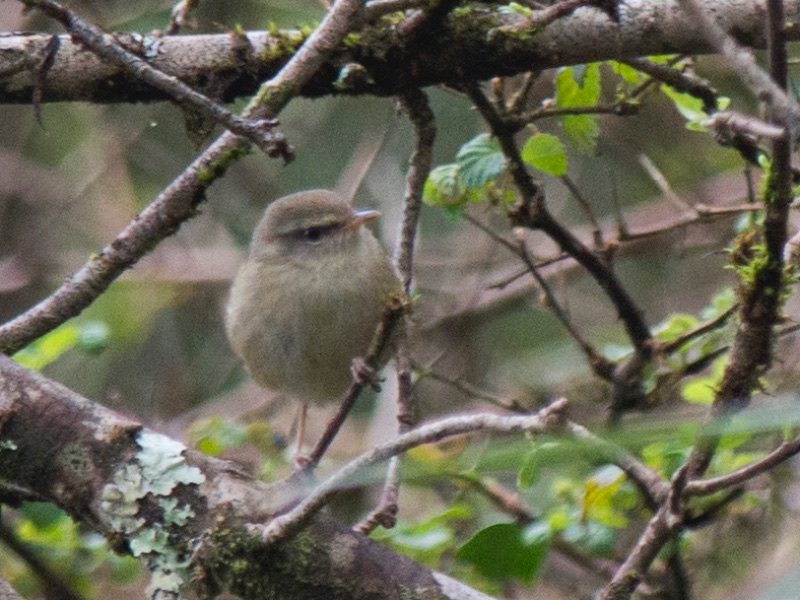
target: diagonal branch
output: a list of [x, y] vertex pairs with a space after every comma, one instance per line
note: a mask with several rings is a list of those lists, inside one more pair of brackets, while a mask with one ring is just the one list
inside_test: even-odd
[[21, 0], [26, 6], [39, 8], [43, 12], [63, 25], [75, 39], [79, 40], [101, 59], [122, 69], [132, 76], [162, 91], [184, 108], [190, 107], [222, 124], [230, 131], [246, 138], [257, 146], [270, 157], [282, 157], [287, 161], [292, 159], [292, 151], [283, 135], [272, 131], [277, 124], [275, 120], [261, 119], [250, 119], [236, 115], [205, 95], [197, 92], [177, 78], [158, 70], [111, 38], [103, 35], [99, 28], [83, 20], [76, 14], [53, 0]]
[[306, 526], [309, 522], [337, 491], [352, 483], [354, 476], [371, 466], [377, 464], [417, 446], [442, 440], [453, 436], [481, 432], [510, 433], [540, 433], [560, 426], [567, 406], [566, 400], [560, 399], [533, 415], [503, 416], [483, 414], [448, 417], [418, 428], [378, 445], [347, 464], [317, 486], [312, 493], [289, 512], [272, 520], [261, 532], [262, 539], [270, 545], [292, 537]]

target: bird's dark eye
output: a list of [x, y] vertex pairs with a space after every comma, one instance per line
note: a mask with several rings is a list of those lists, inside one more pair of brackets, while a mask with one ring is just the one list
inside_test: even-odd
[[304, 229], [300, 232], [302, 239], [312, 242], [316, 242], [320, 240], [323, 235], [323, 228], [319, 227], [310, 227]]
[[333, 224], [331, 225], [315, 225], [295, 230], [290, 233], [291, 238], [299, 242], [303, 242], [315, 244], [336, 230], [340, 226], [337, 224]]

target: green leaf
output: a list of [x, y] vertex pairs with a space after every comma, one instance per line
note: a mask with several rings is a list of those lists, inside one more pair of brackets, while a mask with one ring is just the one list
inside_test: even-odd
[[[582, 66], [566, 67], [560, 70], [556, 78], [556, 105], [562, 107], [591, 106], [597, 104], [600, 97], [600, 71], [598, 62]], [[566, 115], [561, 118], [562, 126], [566, 135], [580, 152], [590, 155], [594, 153], [599, 132], [598, 119], [596, 114], [586, 114], [584, 115]]]
[[80, 329], [80, 335], [77, 344], [77, 348], [92, 354], [98, 354], [107, 348], [110, 342], [110, 332], [107, 324], [101, 321], [90, 321], [82, 325]]
[[707, 131], [707, 129], [700, 124], [708, 118], [708, 114], [704, 110], [703, 106], [703, 101], [696, 97], [686, 93], [678, 92], [666, 84], [662, 84], [661, 89], [664, 94], [671, 99], [678, 111], [683, 115], [687, 122], [687, 128], [697, 131]]
[[638, 70], [626, 64], [612, 60], [608, 62], [616, 73], [620, 75], [625, 82], [632, 84], [637, 84], [645, 78]]
[[506, 161], [498, 142], [488, 134], [484, 133], [477, 136], [463, 145], [458, 152], [456, 158], [460, 167], [460, 178], [466, 187], [480, 187], [492, 180], [503, 172], [506, 166]]
[[460, 165], [452, 163], [438, 166], [431, 171], [425, 183], [423, 191], [423, 201], [429, 205], [448, 206], [461, 205], [464, 201], [463, 195], [464, 191], [464, 185], [460, 175]]
[[418, 561], [430, 566], [438, 565], [443, 553], [452, 547], [456, 528], [464, 527], [461, 522], [474, 518], [471, 508], [459, 502], [444, 511], [421, 523], [411, 524], [400, 522], [395, 528], [388, 530], [382, 528], [371, 533], [373, 538], [389, 544]]
[[208, 455], [218, 456], [227, 449], [243, 446], [247, 441], [247, 429], [245, 425], [224, 419], [220, 416], [215, 415], [194, 422], [190, 427], [188, 432], [189, 438], [193, 440], [198, 450]]
[[532, 532], [530, 526], [523, 531], [518, 525], [509, 523], [492, 525], [478, 532], [456, 552], [457, 557], [471, 563], [484, 575], [499, 580], [516, 579], [528, 584], [533, 581], [546, 557], [550, 546], [550, 536], [542, 535], [540, 531]]
[[618, 509], [615, 497], [625, 482], [625, 474], [618, 467], [610, 465], [599, 470], [584, 483], [583, 510], [583, 520], [588, 518], [599, 522], [609, 527], [625, 527], [628, 521]]
[[80, 328], [74, 323], [66, 323], [36, 340], [14, 355], [16, 361], [34, 370], [40, 370], [56, 360], [66, 352], [76, 346], [80, 338]]
[[560, 139], [553, 135], [544, 133], [540, 133], [530, 137], [526, 142], [521, 154], [522, 159], [527, 163], [540, 170], [553, 175], [560, 176], [565, 175], [567, 171], [567, 158], [564, 147]]
[[697, 404], [709, 405], [713, 402], [715, 391], [713, 386], [714, 378], [710, 377], [698, 377], [690, 380], [684, 383], [681, 388], [681, 395], [683, 399], [690, 403]]
[[736, 293], [732, 287], [728, 287], [723, 289], [714, 296], [709, 303], [709, 305], [702, 310], [700, 314], [702, 319], [711, 319], [720, 315], [734, 305], [736, 301]]
[[671, 341], [696, 326], [699, 321], [694, 315], [683, 313], [676, 313], [669, 316], [663, 321], [653, 328], [653, 333], [659, 340], [666, 341]]
[[539, 474], [539, 462], [538, 451], [535, 447], [531, 452], [528, 453], [518, 474], [517, 486], [521, 489], [527, 489], [533, 486], [537, 479]]
[[709, 405], [714, 401], [715, 392], [723, 376], [727, 360], [725, 356], [723, 356], [714, 361], [711, 374], [703, 375], [688, 379], [683, 384], [681, 388], [681, 396], [689, 403]]
[[572, 525], [563, 532], [563, 536], [566, 541], [579, 545], [587, 550], [594, 556], [612, 556], [614, 552], [614, 529], [595, 521], [590, 521], [585, 523], [576, 523]]

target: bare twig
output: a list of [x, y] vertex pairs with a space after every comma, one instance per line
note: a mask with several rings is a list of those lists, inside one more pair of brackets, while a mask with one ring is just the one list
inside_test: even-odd
[[[235, 115], [208, 97], [195, 91], [175, 77], [159, 71], [112, 39], [95, 26], [83, 20], [75, 13], [53, 0], [20, 0], [28, 6], [37, 8], [60, 23], [75, 37], [80, 40], [93, 52], [102, 59], [123, 69], [132, 75], [167, 94], [176, 102], [184, 108], [189, 107], [222, 124], [232, 132], [246, 138], [271, 157], [281, 157], [287, 161], [292, 159], [292, 151], [282, 133], [272, 131], [278, 125], [274, 119], [252, 118]], [[153, 44], [157, 45], [157, 39], [153, 39]]]
[[639, 162], [667, 200], [671, 202], [680, 209], [694, 216], [700, 216], [695, 208], [686, 202], [676, 193], [663, 174], [647, 155], [641, 153], [638, 158]]
[[527, 251], [522, 239], [515, 244], [507, 240], [467, 213], [464, 213], [463, 218], [480, 229], [489, 236], [519, 257], [546, 297], [548, 307], [580, 348], [586, 357], [588, 363], [597, 375], [605, 379], [609, 379], [613, 370], [613, 365], [585, 339], [572, 323], [569, 317], [552, 291], [548, 283], [541, 274]]
[[[572, 421], [566, 421], [564, 429], [569, 435], [593, 448], [599, 456], [623, 470], [640, 491], [648, 506], [655, 509], [659, 503], [666, 495], [668, 486], [656, 472], [648, 467], [634, 455], [623, 448], [615, 445], [594, 434], [586, 428]], [[516, 400], [510, 400], [487, 392], [469, 384], [449, 378], [435, 371], [427, 370], [424, 375], [446, 384], [472, 397], [488, 401], [494, 405], [515, 412], [520, 412], [521, 408]]]
[[[420, 90], [411, 90], [400, 100], [414, 128], [415, 144], [406, 178], [403, 218], [395, 258], [406, 296], [411, 297], [413, 277], [413, 260], [424, 185], [432, 165], [432, 151], [436, 133], [435, 120], [426, 95]], [[398, 433], [403, 434], [415, 426], [418, 418], [412, 390], [412, 369], [407, 337], [403, 334], [400, 338], [397, 356], [398, 408]], [[365, 534], [380, 525], [386, 528], [393, 527], [396, 521], [400, 462], [396, 456], [390, 460], [380, 501], [374, 510], [357, 525], [356, 529]]]
[[592, 235], [595, 251], [600, 252], [605, 251], [605, 244], [603, 238], [603, 232], [591, 206], [590, 202], [586, 199], [572, 179], [569, 175], [564, 175], [559, 178], [578, 203], [580, 207], [591, 226]]
[[423, 444], [435, 442], [450, 437], [477, 432], [512, 433], [534, 433], [547, 431], [559, 426], [567, 405], [566, 400], [561, 399], [531, 416], [502, 416], [483, 414], [449, 417], [417, 428], [392, 440], [379, 445], [344, 466], [315, 488], [313, 492], [287, 514], [274, 518], [262, 531], [262, 539], [267, 543], [275, 543], [293, 536], [305, 526], [308, 522], [328, 501], [332, 495], [350, 483], [355, 475], [367, 468]]
[[447, 377], [431, 368], [417, 367], [421, 377], [427, 377], [446, 384], [463, 393], [469, 396], [486, 402], [492, 405], [514, 413], [523, 414], [527, 414], [531, 411], [514, 398], [508, 399], [488, 392], [469, 383]]
[[[315, 468], [335, 437], [353, 406], [363, 390], [370, 383], [355, 377], [344, 397], [339, 405], [339, 409], [334, 417], [327, 425], [325, 431], [308, 457], [299, 466], [303, 472], [309, 472]], [[400, 323], [408, 308], [408, 304], [404, 297], [394, 297], [389, 299], [389, 303], [378, 325], [376, 332], [364, 361], [369, 368], [376, 370], [380, 368], [379, 358], [384, 355], [390, 344], [396, 328]]]
[[728, 488], [741, 485], [759, 475], [766, 472], [796, 455], [800, 452], [800, 437], [783, 443], [769, 454], [763, 458], [724, 475], [703, 480], [695, 480], [688, 483], [684, 491], [686, 496], [698, 496], [709, 495]]
[[568, 254], [584, 267], [604, 290], [614, 304], [634, 347], [643, 357], [650, 357], [652, 336], [640, 310], [606, 263], [553, 218], [544, 205], [544, 197], [540, 186], [527, 171], [511, 134], [513, 132], [494, 106], [488, 101], [478, 86], [470, 86], [468, 94], [491, 128], [505, 154], [513, 181], [520, 193], [520, 199], [510, 215], [513, 224], [543, 231]]
[[625, 61], [625, 63], [657, 80], [662, 82], [679, 92], [690, 94], [703, 102], [704, 110], [709, 115], [717, 110], [718, 92], [708, 81], [691, 72], [676, 69], [669, 65], [660, 63], [644, 58], [638, 58]]
[[618, 232], [620, 242], [628, 242], [641, 240], [679, 230], [689, 225], [700, 222], [709, 217], [761, 211], [763, 207], [759, 204], [744, 204], [725, 206], [709, 206], [702, 204], [694, 204], [692, 213], [667, 225], [656, 225], [633, 232], [628, 231], [623, 222], [618, 220], [618, 224], [623, 223]]
[[738, 308], [738, 304], [735, 304], [712, 319], [698, 325], [674, 339], [660, 345], [659, 350], [667, 354], [674, 352], [687, 343], [712, 331], [725, 325], [731, 316], [735, 313]]

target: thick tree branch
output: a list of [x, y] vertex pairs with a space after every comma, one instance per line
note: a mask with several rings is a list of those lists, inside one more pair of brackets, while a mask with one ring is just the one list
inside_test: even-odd
[[[172, 567], [179, 583], [208, 596], [226, 590], [246, 600], [266, 597], [384, 599], [482, 598], [488, 598], [324, 517], [317, 516], [313, 525], [291, 540], [267, 548], [246, 524], [266, 523], [311, 491], [298, 479], [265, 485], [245, 474], [230, 463], [187, 450], [182, 445], [115, 414], [30, 371], [6, 357], [0, 356], [0, 480], [22, 486], [55, 503], [108, 538], [118, 551], [132, 553], [149, 563], [154, 572], [153, 586], [158, 587], [160, 571]], [[156, 537], [164, 543], [148, 546], [146, 540]]]
[[[494, 6], [477, 6], [465, 13], [449, 14], [436, 34], [427, 36], [424, 45], [405, 36], [394, 20], [376, 20], [345, 45], [338, 48], [312, 79], [304, 84], [301, 93], [312, 96], [341, 93], [368, 93], [378, 95], [395, 95], [412, 88], [467, 79], [475, 81], [558, 66], [610, 59], [624, 60], [660, 53], [698, 54], [713, 51], [714, 47], [702, 34], [697, 21], [684, 15], [675, 0], [645, 0], [634, 3], [619, 3], [619, 23], [597, 8], [582, 7], [542, 28], [538, 26], [522, 34], [513, 28], [526, 17], [498, 12]], [[201, 93], [218, 92], [225, 101], [254, 93], [262, 81], [275, 75], [304, 40], [296, 30], [273, 33], [250, 32], [245, 35], [253, 50], [244, 54], [234, 51], [241, 41], [232, 35], [167, 36], [162, 38], [144, 35], [116, 36], [118, 40], [157, 69], [177, 77]], [[115, 67], [106, 65], [67, 36], [59, 36], [60, 44], [41, 101], [123, 102], [165, 100], [168, 96]], [[0, 38], [0, 103], [31, 103], [35, 87], [31, 74], [43, 60], [50, 35], [13, 35]], [[765, 15], [760, 3], [728, 0], [703, 0], [704, 5], [713, 6], [717, 24], [747, 47], [762, 48], [766, 45]], [[800, 0], [786, 1], [787, 36], [800, 37]], [[347, 64], [364, 67], [367, 77], [359, 77], [356, 85], [341, 77]], [[379, 2], [368, 3], [364, 15], [368, 22], [382, 8]]]

